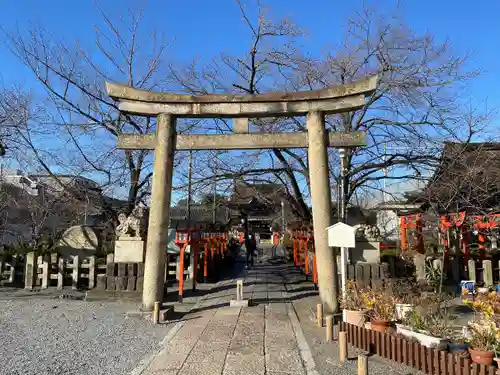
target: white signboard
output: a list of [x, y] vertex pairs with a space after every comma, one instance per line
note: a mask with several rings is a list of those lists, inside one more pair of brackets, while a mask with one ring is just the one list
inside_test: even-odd
[[331, 247], [338, 247], [355, 248], [355, 228], [344, 223], [339, 222], [327, 228], [328, 234], [328, 245]]

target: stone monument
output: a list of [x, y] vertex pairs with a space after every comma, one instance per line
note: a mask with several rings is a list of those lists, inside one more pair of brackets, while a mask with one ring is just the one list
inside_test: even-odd
[[65, 231], [56, 245], [58, 253], [64, 258], [71, 257], [77, 255], [81, 257], [85, 257], [90, 255], [94, 255], [99, 245], [98, 237], [94, 230], [91, 227], [82, 225], [77, 225], [69, 228]]
[[119, 215], [118, 219], [120, 223], [116, 229], [116, 234], [114, 262], [117, 263], [144, 263], [145, 241], [143, 240], [145, 229], [145, 214], [146, 208], [142, 205], [137, 205], [128, 217], [123, 212]]
[[380, 263], [380, 231], [377, 226], [368, 224], [358, 224], [354, 226], [356, 230], [356, 247], [350, 250], [350, 260], [351, 264], [355, 264], [359, 262], [370, 263]]

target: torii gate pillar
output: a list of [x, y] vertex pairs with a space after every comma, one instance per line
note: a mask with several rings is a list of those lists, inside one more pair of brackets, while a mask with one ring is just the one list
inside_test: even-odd
[[164, 286], [164, 273], [166, 259], [167, 243], [167, 235], [169, 223], [173, 169], [174, 150], [176, 119], [170, 114], [161, 114], [157, 115], [156, 144], [154, 155], [154, 164], [152, 180], [151, 202], [150, 207], [145, 262], [143, 292], [142, 302], [144, 310], [152, 310], [156, 301], [163, 301]]
[[319, 290], [321, 300], [331, 312], [338, 312], [338, 304], [337, 263], [333, 251], [328, 245], [328, 235], [326, 230], [332, 223], [331, 191], [330, 186], [328, 161], [324, 113], [315, 111], [307, 114], [309, 175], [312, 204], [313, 224]]

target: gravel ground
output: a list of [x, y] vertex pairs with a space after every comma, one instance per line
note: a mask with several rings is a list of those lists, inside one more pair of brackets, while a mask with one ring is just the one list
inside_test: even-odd
[[97, 374], [116, 375], [127, 374], [138, 365], [140, 361], [158, 349], [170, 326], [161, 325], [155, 326], [144, 318], [136, 317], [126, 317], [125, 312], [132, 310], [137, 310], [138, 306], [132, 302], [85, 302], [81, 300], [37, 297], [11, 300], [0, 298], [0, 356], [2, 363], [0, 374], [77, 374], [86, 375]]

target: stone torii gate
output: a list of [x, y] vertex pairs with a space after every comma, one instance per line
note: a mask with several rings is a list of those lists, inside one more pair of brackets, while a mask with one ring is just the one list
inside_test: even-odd
[[[327, 151], [328, 147], [344, 148], [365, 145], [365, 132], [330, 133], [325, 130], [324, 114], [340, 113], [362, 108], [365, 104], [366, 97], [374, 92], [377, 82], [377, 75], [358, 82], [314, 91], [283, 93], [270, 93], [255, 95], [225, 95], [213, 94], [196, 96], [146, 91], [112, 83], [106, 83], [108, 95], [119, 102], [119, 110], [132, 114], [157, 117], [156, 134], [124, 134], [119, 137], [118, 149], [147, 149], [155, 151], [154, 162], [142, 301], [144, 309], [153, 309], [154, 301], [163, 301], [163, 279], [170, 211], [174, 150], [265, 149], [308, 148], [310, 184], [319, 291], [321, 299], [329, 311], [338, 311], [337, 263], [333, 253], [328, 246], [327, 227], [331, 225], [332, 216], [331, 197]], [[208, 135], [196, 134], [176, 134], [176, 119], [181, 117], [234, 118], [233, 134]], [[284, 116], [288, 117], [307, 115], [307, 132], [281, 133], [249, 133], [247, 118]]]

